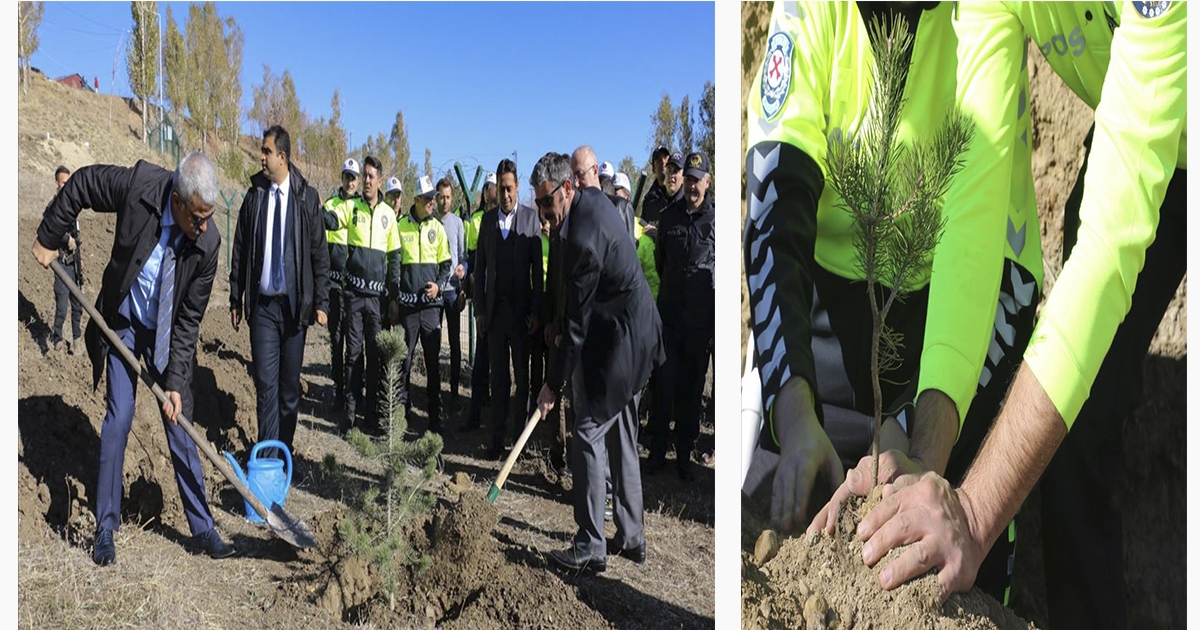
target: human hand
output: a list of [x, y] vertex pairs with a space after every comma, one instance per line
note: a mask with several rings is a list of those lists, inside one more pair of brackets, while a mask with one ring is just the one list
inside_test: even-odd
[[76, 241], [73, 236], [68, 235], [68, 242], [66, 248], [68, 252], [73, 252], [76, 247]]
[[323, 326], [327, 326], [328, 319], [326, 313], [322, 310], [316, 310], [316, 321], [318, 325]]
[[[811, 533], [822, 531], [831, 535], [835, 529], [837, 515], [841, 508], [851, 496], [867, 497], [873, 488], [871, 481], [871, 470], [874, 464], [874, 458], [868, 455], [863, 457], [855, 468], [847, 472], [844, 483], [839, 486], [830, 500], [814, 518], [807, 531]], [[891, 483], [904, 474], [918, 475], [924, 471], [919, 461], [910, 459], [904, 452], [897, 450], [889, 450], [880, 454], [879, 462], [878, 481], [880, 485]]]
[[824, 472], [834, 487], [842, 486], [844, 475], [839, 457], [828, 436], [819, 424], [814, 408], [812, 395], [807, 382], [799, 378], [789, 379], [777, 397], [773, 414], [776, 419], [774, 429], [780, 445], [780, 460], [773, 480], [771, 510], [772, 525], [778, 531], [787, 534], [801, 527], [806, 514], [808, 501], [818, 473]]
[[463, 265], [457, 265], [454, 272], [457, 279], [461, 280], [465, 274]]
[[166, 400], [162, 404], [162, 413], [174, 424], [178, 424], [177, 420], [178, 414], [181, 409], [181, 397], [179, 393], [174, 391], [165, 391]]
[[48, 249], [42, 246], [35, 237], [32, 249], [33, 254], [35, 258], [43, 267], [48, 269], [50, 265], [57, 257], [57, 250]]
[[884, 488], [884, 499], [863, 519], [858, 528], [858, 537], [864, 541], [863, 560], [868, 567], [873, 566], [893, 548], [912, 544], [900, 557], [889, 563], [880, 574], [880, 584], [886, 590], [891, 590], [933, 568], [937, 568], [941, 602], [945, 601], [952, 592], [963, 592], [972, 587], [987, 547], [977, 539], [972, 526], [972, 506], [969, 496], [961, 490], [954, 490], [948, 481], [932, 471], [917, 475], [904, 475]]
[[431, 300], [435, 299], [437, 297], [439, 290], [438, 284], [431, 282], [428, 283], [426, 283], [424, 293], [427, 298]]
[[241, 319], [241, 314], [240, 309], [236, 308], [231, 308], [231, 324], [234, 330], [238, 332]]
[[399, 322], [400, 318], [400, 313], [399, 304], [395, 300], [389, 301], [388, 314], [389, 322], [395, 324]]
[[555, 406], [555, 402], [556, 394], [544, 383], [539, 393], [537, 400], [537, 406], [541, 413], [541, 417], [545, 418], [549, 412], [553, 410]]

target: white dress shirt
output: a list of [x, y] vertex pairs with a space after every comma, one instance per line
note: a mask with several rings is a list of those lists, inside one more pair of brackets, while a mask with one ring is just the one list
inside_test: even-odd
[[286, 292], [286, 274], [285, 278], [285, 286], [278, 292], [273, 292], [271, 284], [272, 263], [274, 259], [274, 249], [279, 245], [273, 240], [275, 209], [275, 191], [279, 191], [282, 208], [280, 216], [282, 221], [281, 234], [283, 238], [287, 238], [286, 229], [288, 212], [289, 186], [290, 174], [280, 186], [272, 183], [268, 192], [268, 203], [266, 209], [266, 219], [264, 223], [263, 244], [263, 262], [262, 273], [260, 277], [260, 294], [265, 295], [277, 295]]

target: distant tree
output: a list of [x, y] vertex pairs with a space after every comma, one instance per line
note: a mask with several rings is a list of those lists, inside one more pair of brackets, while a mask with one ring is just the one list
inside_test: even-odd
[[166, 10], [166, 31], [163, 45], [164, 81], [165, 96], [178, 122], [181, 112], [187, 107], [188, 65], [186, 42], [173, 16], [172, 9], [168, 3]]
[[141, 102], [142, 134], [143, 142], [148, 144], [148, 114], [149, 98], [156, 90], [158, 77], [159, 21], [156, 2], [152, 0], [146, 2], [136, 1], [131, 3], [131, 13], [134, 22], [131, 37], [127, 40], [126, 51], [127, 72], [132, 92]]
[[258, 124], [260, 133], [276, 123], [288, 129], [299, 131], [301, 127], [302, 117], [300, 104], [295, 92], [295, 86], [289, 71], [285, 70], [281, 76], [273, 75], [269, 65], [263, 64], [263, 83], [252, 87], [253, 104], [248, 117]]
[[627, 155], [618, 163], [617, 168], [618, 172], [626, 174], [630, 179], [631, 186], [635, 186], [637, 177], [640, 174], [641, 170], [636, 164], [632, 156]]
[[431, 158], [431, 151], [428, 147], [425, 148], [424, 161], [425, 175], [433, 179], [434, 176], [432, 167]]
[[703, 88], [697, 111], [699, 120], [698, 131], [698, 149], [705, 154], [712, 160], [715, 156], [715, 131], [714, 127], [715, 115], [715, 90], [712, 81], [706, 81]]
[[241, 99], [243, 91], [240, 76], [243, 55], [244, 37], [239, 26], [232, 17], [225, 19], [221, 41], [224, 54], [225, 64], [220, 67], [214, 79], [214, 112], [220, 138], [233, 150], [238, 150], [238, 141], [241, 135], [241, 126], [242, 112]]
[[216, 128], [216, 115], [214, 98], [220, 67], [226, 60], [220, 58], [224, 50], [221, 25], [213, 2], [189, 5], [189, 13], [186, 25], [186, 47], [188, 54], [187, 108], [191, 116], [192, 122], [199, 130], [202, 149], [207, 147], [209, 136]]
[[339, 164], [344, 159], [348, 143], [347, 134], [342, 122], [342, 111], [339, 92], [336, 88], [333, 93], [330, 106], [331, 112], [328, 123], [327, 138], [332, 159], [334, 164]]
[[37, 50], [39, 43], [37, 29], [42, 19], [44, 11], [44, 6], [42, 1], [34, 2], [23, 1], [19, 2], [18, 13], [19, 30], [18, 41], [19, 60], [22, 72], [22, 84], [23, 90], [27, 88], [29, 77], [30, 60], [33, 53]]
[[674, 146], [673, 138], [676, 125], [676, 112], [671, 102], [670, 95], [664, 92], [658, 106], [651, 116], [652, 129], [647, 153], [652, 152], [655, 147], [662, 145], [670, 148]]
[[685, 156], [693, 151], [693, 132], [690, 99], [689, 95], [684, 95], [676, 114], [676, 129], [675, 136], [678, 143], [678, 150]]
[[412, 160], [408, 137], [408, 129], [401, 110], [397, 110], [395, 120], [390, 131], [389, 142], [392, 158], [393, 172], [401, 181], [406, 192], [414, 190], [417, 178], [416, 167]]

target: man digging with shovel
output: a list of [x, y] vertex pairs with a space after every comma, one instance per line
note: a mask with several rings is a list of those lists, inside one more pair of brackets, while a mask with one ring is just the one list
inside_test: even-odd
[[[97, 306], [105, 321], [134, 354], [146, 358], [151, 375], [167, 392], [161, 409], [178, 488], [192, 536], [192, 546], [214, 558], [230, 557], [236, 550], [217, 533], [206, 497], [200, 461], [195, 443], [176, 421], [180, 412], [190, 418], [193, 407], [192, 380], [199, 325], [208, 302], [217, 266], [221, 238], [211, 218], [218, 191], [213, 164], [201, 153], [188, 154], [173, 173], [141, 160], [130, 168], [98, 164], [79, 169], [47, 207], [33, 247], [34, 257], [48, 269], [58, 253], [44, 244], [58, 244], [83, 208], [117, 214], [116, 233], [110, 261], [104, 272]], [[114, 564], [116, 555], [113, 534], [119, 527], [124, 454], [135, 408], [137, 370], [102, 341], [97, 321], [91, 319], [85, 332], [85, 343], [93, 368], [94, 387], [98, 384], [102, 368], [107, 364], [106, 413], [102, 426], [96, 509], [97, 528], [93, 559], [99, 565]]]

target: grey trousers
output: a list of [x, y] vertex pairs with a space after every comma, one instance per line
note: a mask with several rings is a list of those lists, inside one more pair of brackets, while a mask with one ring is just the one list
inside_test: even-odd
[[573, 380], [576, 408], [574, 431], [570, 452], [572, 473], [574, 478], [574, 516], [578, 529], [574, 539], [576, 553], [594, 558], [605, 558], [604, 511], [606, 480], [606, 472], [611, 472], [614, 522], [616, 526], [615, 540], [626, 550], [644, 543], [643, 498], [636, 438], [638, 426], [637, 411], [640, 393], [636, 394], [615, 417], [597, 419], [586, 407], [586, 393], [578, 373]]

